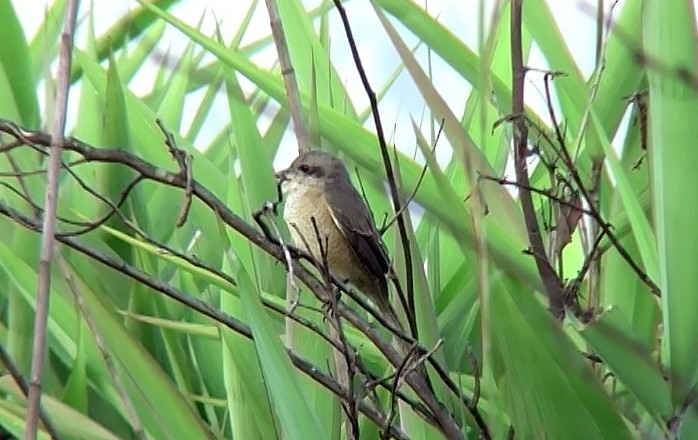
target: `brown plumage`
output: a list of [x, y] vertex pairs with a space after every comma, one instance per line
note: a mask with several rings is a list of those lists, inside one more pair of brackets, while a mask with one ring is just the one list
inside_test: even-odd
[[[309, 252], [318, 262], [323, 263], [321, 248], [325, 249], [328, 267], [331, 273], [341, 280], [349, 281], [371, 300], [394, 329], [403, 329], [390, 302], [386, 277], [390, 268], [388, 258], [365, 202], [351, 183], [347, 170], [341, 160], [327, 152], [311, 151], [300, 154], [286, 170], [276, 173], [285, 195], [284, 221], [288, 224], [294, 245]], [[412, 344], [397, 337], [395, 344], [401, 355], [406, 356], [413, 350]], [[426, 379], [429, 387], [428, 377], [424, 365], [418, 365], [416, 373]], [[313, 223], [313, 218], [317, 227], [317, 233]]]
[[351, 183], [347, 170], [341, 160], [331, 154], [319, 151], [311, 151], [300, 154], [286, 170], [277, 173], [277, 177], [283, 186], [286, 202], [284, 212], [284, 218], [289, 227], [294, 245], [307, 251], [317, 260], [322, 263], [320, 244], [311, 219], [315, 219], [323, 246], [326, 250], [329, 270], [338, 278], [349, 281], [372, 300], [382, 311], [387, 312], [395, 319], [389, 301], [386, 275], [389, 269], [387, 254], [380, 241], [380, 237], [364, 201]]

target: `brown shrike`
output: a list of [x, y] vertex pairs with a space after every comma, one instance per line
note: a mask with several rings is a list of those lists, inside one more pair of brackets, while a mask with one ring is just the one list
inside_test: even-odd
[[[294, 245], [312, 255], [314, 259], [323, 265], [323, 251], [326, 257], [329, 271], [340, 280], [350, 282], [372, 301], [395, 329], [403, 328], [389, 300], [387, 278], [390, 268], [388, 258], [366, 204], [351, 182], [346, 168], [340, 159], [333, 155], [319, 151], [308, 151], [300, 154], [288, 168], [275, 174], [285, 196], [284, 220], [288, 224]], [[412, 344], [397, 338], [397, 350], [407, 357], [413, 350]], [[427, 379], [426, 386], [431, 387], [424, 365], [417, 365], [417, 374]]]
[[[341, 280], [350, 282], [370, 299], [384, 314], [388, 314], [391, 319], [397, 321], [389, 300], [386, 276], [389, 270], [388, 258], [366, 204], [352, 184], [346, 168], [340, 159], [328, 153], [319, 151], [308, 151], [300, 154], [288, 168], [275, 174], [285, 195], [284, 221], [288, 224], [294, 246], [309, 252], [321, 265], [323, 261], [322, 248], [326, 255], [328, 268], [332, 274]], [[317, 233], [313, 223], [313, 218], [317, 228]]]

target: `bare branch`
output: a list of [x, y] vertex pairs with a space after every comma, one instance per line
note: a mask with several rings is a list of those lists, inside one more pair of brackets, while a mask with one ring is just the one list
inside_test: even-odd
[[[28, 384], [14, 361], [6, 351], [2, 344], [0, 344], [0, 361], [9, 372], [15, 382], [25, 397], [28, 395]], [[50, 437], [54, 440], [58, 440], [61, 438], [51, 420], [42, 408], [39, 408], [39, 417]]]
[[307, 127], [303, 118], [300, 104], [299, 91], [294, 69], [291, 60], [282, 23], [276, 2], [275, 0], [266, 0], [267, 9], [270, 19], [270, 24], [281, 68], [282, 76], [285, 86], [291, 116], [298, 143], [299, 153], [306, 151], [310, 148], [310, 138]]
[[[204, 302], [188, 295], [184, 292], [144, 273], [124, 262], [119, 262], [80, 243], [73, 238], [57, 236], [56, 240], [94, 260], [99, 262], [172, 299], [224, 325], [234, 331], [247, 338], [252, 339], [252, 333], [248, 325], [210, 306]], [[292, 351], [288, 351], [289, 357], [295, 366], [321, 385], [342, 398], [347, 398], [345, 390], [333, 379], [328, 375], [322, 372], [312, 364]], [[0, 202], [0, 214], [11, 218], [24, 227], [37, 232], [41, 231], [42, 226], [39, 222], [20, 213]], [[364, 402], [359, 402], [359, 410], [370, 419], [378, 424], [382, 423], [381, 413]], [[294, 263], [301, 279], [312, 288], [322, 289], [323, 285], [299, 265]], [[380, 348], [390, 349], [390, 345], [380, 341], [380, 337], [365, 323], [359, 325], [361, 331], [368, 331], [371, 339]], [[418, 403], [415, 403], [415, 409], [428, 420], [434, 420], [429, 412]], [[391, 434], [396, 439], [408, 439], [397, 427], [390, 426]], [[341, 305], [339, 312], [344, 317], [348, 317], [354, 313]], [[355, 314], [349, 321], [353, 323], [362, 323]], [[395, 355], [390, 357], [391, 362], [397, 362]], [[272, 253], [275, 257], [280, 258], [276, 251]], [[408, 398], [406, 402], [411, 402]]]
[[[361, 79], [362, 84], [369, 101], [376, 129], [376, 133], [384, 166], [394, 212], [399, 214], [402, 210], [395, 174], [386, 142], [382, 122], [380, 116], [376, 95], [371, 86], [361, 60], [346, 12], [340, 0], [333, 0], [342, 21], [354, 62]], [[408, 315], [414, 316], [415, 307], [414, 296], [414, 281], [412, 271], [412, 253], [406, 226], [402, 215], [398, 215], [397, 219], [399, 235], [402, 245], [405, 261], [405, 280], [407, 284], [406, 293], [406, 302], [408, 306]], [[396, 277], [393, 282], [397, 283]], [[412, 335], [417, 338], [417, 334]]]
[[34, 440], [37, 434], [42, 387], [41, 383], [44, 363], [51, 273], [51, 262], [53, 253], [59, 176], [61, 165], [61, 157], [69, 88], [73, 39], [78, 8], [78, 0], [70, 0], [67, 5], [64, 26], [60, 41], [56, 96], [54, 106], [55, 119], [52, 134], [53, 141], [49, 160], [45, 199], [46, 212], [44, 213], [40, 257], [38, 273], [32, 357], [28, 397], [25, 440]]
[[[250, 242], [280, 261], [285, 261], [284, 251], [282, 247], [270, 241], [242, 219], [230, 211], [228, 207], [195, 179], [189, 184], [186, 176], [179, 172], [169, 172], [155, 166], [123, 150], [95, 148], [75, 139], [67, 139], [63, 141], [63, 148], [79, 153], [87, 161], [95, 161], [109, 163], [119, 163], [130, 168], [138, 173], [144, 178], [183, 189], [190, 185], [194, 197], [200, 200], [219, 216], [222, 222], [230, 226], [247, 238]], [[413, 389], [421, 402], [404, 399], [409, 404], [430, 423], [440, 427], [452, 417], [438, 401], [422, 377], [412, 374], [405, 381]], [[366, 335], [385, 356], [392, 365], [399, 366], [404, 359], [375, 329], [351, 310], [339, 302], [336, 311], [353, 326]], [[51, 137], [44, 133], [25, 130], [8, 121], [0, 119], [0, 131], [10, 134], [25, 143], [40, 149], [51, 145]], [[379, 322], [406, 342], [412, 344], [414, 340], [397, 329], [393, 329], [380, 313], [375, 312], [360, 296], [348, 291], [341, 281], [333, 278], [331, 282], [366, 309]], [[325, 287], [296, 261], [292, 261], [294, 272], [320, 298], [326, 302], [330, 294]], [[0, 205], [0, 214], [8, 216], [20, 224], [37, 231], [42, 229], [35, 222], [10, 207]], [[439, 365], [430, 357], [429, 362], [433, 364], [437, 372], [451, 390], [463, 400], [462, 394]], [[124, 264], [98, 258], [91, 253], [90, 256], [133, 277], [133, 270], [127, 271]], [[80, 246], [71, 238], [58, 235], [57, 239], [72, 246]], [[191, 303], [192, 299], [174, 298], [200, 311]], [[294, 253], [312, 262], [318, 263], [304, 255], [295, 248]], [[420, 346], [418, 349], [422, 355], [427, 351]], [[203, 311], [210, 317], [210, 310]], [[89, 252], [83, 247], [80, 252]]]
[[[530, 191], [530, 185], [527, 166], [527, 140], [528, 130], [524, 118], [517, 117], [514, 121], [514, 154], [516, 179], [521, 188], [520, 198], [533, 255], [547, 294], [550, 312], [558, 319], [564, 319], [564, 307], [562, 285], [557, 275], [547, 259]], [[511, 7], [512, 87], [512, 115], [524, 115], [524, 84], [526, 69], [523, 64], [521, 31], [522, 25], [522, 0], [512, 0]]]

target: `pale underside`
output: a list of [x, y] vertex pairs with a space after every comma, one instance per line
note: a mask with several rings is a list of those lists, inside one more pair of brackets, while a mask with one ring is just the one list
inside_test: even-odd
[[[335, 218], [322, 190], [315, 186], [296, 185], [289, 181], [284, 212], [284, 219], [288, 225], [294, 246], [306, 250], [319, 262], [323, 265], [323, 251], [326, 255], [328, 267], [333, 275], [343, 281], [349, 281], [365, 293], [372, 296], [376, 283], [372, 278], [366, 275], [365, 270], [346, 240]], [[317, 226], [318, 233], [313, 225], [313, 218]]]

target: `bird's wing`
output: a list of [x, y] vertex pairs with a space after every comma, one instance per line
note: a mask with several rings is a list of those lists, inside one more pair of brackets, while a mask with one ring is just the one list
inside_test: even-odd
[[389, 269], [389, 265], [387, 255], [380, 241], [379, 235], [372, 221], [365, 203], [352, 186], [350, 191], [338, 191], [331, 189], [327, 193], [328, 203], [333, 221], [347, 241], [357, 257], [373, 275], [380, 279], [384, 278]]

